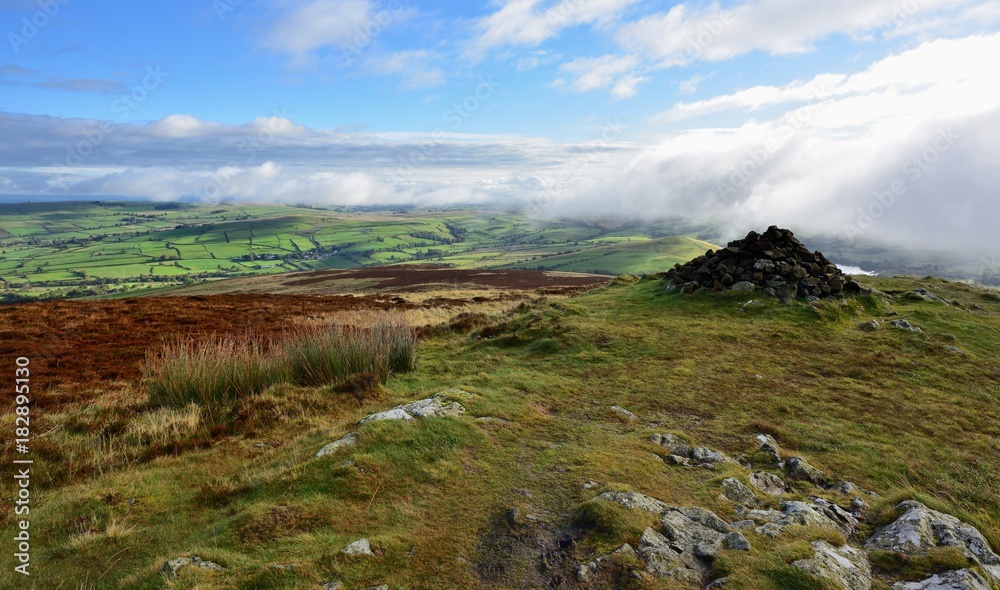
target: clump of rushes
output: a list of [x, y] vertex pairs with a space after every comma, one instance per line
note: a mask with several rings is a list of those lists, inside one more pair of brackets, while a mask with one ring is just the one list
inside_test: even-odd
[[152, 405], [183, 407], [193, 402], [207, 409], [214, 421], [231, 410], [240, 399], [257, 394], [276, 384], [320, 385], [333, 383], [358, 373], [372, 373], [383, 381], [391, 374], [411, 371], [415, 366], [416, 332], [409, 326], [399, 322], [384, 321], [361, 327], [333, 325], [296, 329], [274, 340], [249, 333], [240, 338], [230, 336], [201, 339], [188, 338], [166, 344], [159, 354], [147, 353], [144, 374]]

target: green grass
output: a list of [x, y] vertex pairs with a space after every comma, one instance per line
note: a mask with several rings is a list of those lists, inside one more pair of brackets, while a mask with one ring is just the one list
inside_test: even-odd
[[[646, 439], [655, 432], [673, 432], [734, 456], [753, 451], [753, 434], [766, 430], [789, 452], [799, 454], [827, 472], [881, 494], [861, 522], [864, 534], [886, 520], [896, 502], [913, 497], [979, 527], [995, 549], [1000, 548], [1000, 424], [995, 411], [1000, 401], [1000, 304], [990, 292], [941, 280], [883, 279], [865, 281], [887, 292], [928, 288], [960, 306], [905, 299], [783, 304], [768, 299], [761, 308], [741, 311], [745, 298], [735, 294], [666, 294], [659, 280], [623, 281], [575, 299], [528, 303], [471, 328], [443, 328], [419, 341], [415, 370], [390, 376], [378, 395], [358, 400], [327, 388], [279, 384], [240, 400], [232, 430], [214, 437], [197, 406], [154, 408], [138, 392], [105, 392], [38, 416], [40, 432], [52, 431], [33, 448], [39, 504], [32, 509], [38, 588], [79, 587], [101, 578], [101, 588], [163, 588], [157, 568], [169, 558], [192, 553], [227, 566], [221, 574], [186, 573], [172, 588], [312, 588], [337, 577], [350, 589], [388, 583], [393, 588], [485, 588], [484, 574], [504, 580], [493, 587], [520, 587], [514, 574], [538, 575], [538, 566], [523, 556], [548, 539], [540, 530], [573, 531], [575, 542], [565, 563], [553, 553], [550, 568], [566, 568], [637, 540], [647, 517], [592, 500], [602, 490], [636, 490], [675, 505], [700, 505], [731, 521], [738, 518], [732, 506], [718, 497], [721, 480], [748, 472], [735, 463], [713, 471], [664, 465]], [[801, 528], [774, 539], [750, 533], [751, 552], [728, 552], [716, 566], [736, 590], [824, 588], [789, 565], [810, 555], [810, 541], [838, 539], [830, 530]], [[353, 430], [359, 418], [454, 387], [471, 392], [464, 417], [367, 424], [358, 430], [358, 445], [325, 458], [312, 458], [319, 448]], [[940, 551], [922, 561], [876, 557], [877, 574], [913, 577], [957, 564], [952, 555]], [[338, 550], [365, 536], [380, 553], [369, 559], [349, 559]], [[887, 326], [893, 318], [905, 318], [925, 329], [920, 335]], [[608, 409], [616, 404], [636, 413], [639, 420], [625, 424]], [[861, 332], [856, 325], [876, 317], [884, 322], [880, 332]], [[514, 507], [527, 525], [509, 530], [505, 515]], [[0, 573], [0, 588], [20, 584], [8, 568]], [[7, 513], [0, 535], [11, 537], [16, 526]], [[267, 565], [298, 563], [294, 570], [274, 573]], [[668, 583], [646, 580], [644, 588], [676, 588]], [[804, 486], [795, 496], [826, 493]], [[513, 568], [505, 579], [497, 555]], [[600, 485], [589, 491], [580, 486], [590, 479]], [[475, 421], [484, 415], [507, 423]]]

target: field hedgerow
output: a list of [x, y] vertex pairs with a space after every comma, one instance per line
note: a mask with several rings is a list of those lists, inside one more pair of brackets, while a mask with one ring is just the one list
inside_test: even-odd
[[320, 385], [333, 383], [358, 373], [372, 373], [384, 381], [390, 374], [411, 371], [415, 366], [415, 332], [410, 326], [396, 322], [385, 321], [362, 327], [335, 325], [303, 328], [288, 332], [279, 338], [265, 338], [251, 333], [241, 338], [229, 336], [198, 340], [190, 338], [166, 344], [158, 354], [148, 353], [144, 370], [151, 404], [179, 408], [194, 402], [207, 409], [212, 418], [232, 408], [237, 401], [259, 393], [276, 384]]

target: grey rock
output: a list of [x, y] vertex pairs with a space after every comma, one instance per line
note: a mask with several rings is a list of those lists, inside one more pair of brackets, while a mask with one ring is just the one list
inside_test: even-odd
[[838, 481], [832, 485], [829, 489], [839, 492], [845, 495], [856, 495], [860, 493], [860, 488], [851, 482], [843, 481]]
[[921, 503], [913, 501], [905, 501], [897, 506], [896, 511], [903, 513], [896, 521], [878, 530], [865, 544], [866, 549], [892, 551], [909, 555], [918, 554], [937, 546], [950, 546], [959, 548], [965, 556], [978, 564], [995, 583], [1000, 584], [1000, 556], [993, 552], [986, 540], [978, 530], [954, 517], [931, 509]]
[[663, 459], [666, 463], [675, 465], [686, 466], [690, 466], [692, 462], [688, 458], [672, 454]]
[[371, 549], [370, 542], [368, 539], [361, 539], [348, 545], [348, 546], [341, 550], [341, 553], [354, 556], [373, 556], [374, 554]]
[[872, 320], [861, 324], [857, 327], [862, 331], [869, 332], [873, 332], [878, 331], [881, 327], [881, 323], [877, 320], [874, 319]]
[[784, 528], [776, 523], [766, 523], [759, 526], [754, 530], [758, 534], [774, 538], [778, 536], [784, 532]]
[[728, 532], [730, 529], [729, 525], [725, 521], [709, 510], [699, 507], [692, 506], [690, 507], [670, 507], [670, 510], [678, 512], [695, 522], [701, 525], [722, 533]]
[[851, 504], [852, 508], [857, 512], [862, 512], [868, 509], [869, 506], [865, 500], [859, 497], [856, 497], [851, 500]]
[[786, 468], [792, 477], [798, 479], [812, 482], [817, 485], [821, 485], [824, 482], [826, 475], [823, 471], [815, 467], [802, 457], [798, 456], [794, 456], [786, 462]]
[[610, 554], [598, 557], [591, 561], [585, 564], [578, 564], [575, 569], [576, 578], [580, 581], [585, 582], [591, 579], [595, 573], [599, 571], [602, 564], [613, 556], [619, 554], [636, 555], [635, 551], [630, 545], [626, 543]]
[[338, 579], [333, 581], [327, 582], [322, 584], [321, 587], [322, 590], [343, 590], [343, 584]]
[[726, 534], [724, 538], [724, 542], [725, 548], [730, 550], [749, 551], [751, 547], [750, 543], [743, 534], [737, 531], [733, 531]]
[[940, 297], [925, 289], [917, 289], [912, 292], [916, 295], [927, 301], [942, 303], [947, 306], [952, 305], [948, 301]]
[[733, 502], [747, 506], [754, 506], [758, 505], [758, 501], [752, 490], [735, 478], [727, 478], [721, 483], [722, 494], [725, 498]]
[[755, 300], [749, 300], [740, 307], [741, 311], [747, 311], [751, 309], [758, 309], [764, 307], [764, 305], [762, 302]]
[[784, 517], [781, 524], [790, 525], [811, 526], [841, 528], [837, 523], [822, 513], [820, 507], [802, 502], [793, 501], [789, 502], [782, 502], [782, 510]]
[[713, 581], [704, 588], [704, 590], [719, 590], [726, 587], [730, 578], [727, 576]]
[[769, 456], [774, 464], [778, 464], [782, 461], [780, 453], [780, 447], [777, 442], [772, 436], [765, 434], [759, 434], [755, 436], [755, 440], [758, 445], [759, 450], [763, 452]]
[[629, 508], [643, 510], [650, 513], [658, 515], [662, 514], [670, 509], [670, 506], [657, 499], [635, 492], [605, 492], [597, 496], [598, 499], [615, 502]]
[[629, 422], [636, 420], [636, 415], [632, 412], [621, 407], [616, 405], [612, 405], [609, 409], [621, 418]]
[[967, 352], [961, 348], [955, 346], [947, 345], [944, 347], [947, 352], [958, 355], [963, 355]]
[[707, 558], [714, 558], [722, 549], [724, 535], [720, 532], [695, 521], [678, 511], [672, 510], [665, 513], [661, 519], [665, 536], [671, 541], [673, 546], [680, 549], [682, 553], [690, 553], [698, 557]]
[[511, 423], [510, 421], [494, 416], [486, 416], [482, 417], [475, 418], [475, 422], [501, 425], [506, 425]]
[[385, 584], [381, 584], [383, 585], [372, 586], [368, 586], [365, 590], [389, 590], [389, 585]]
[[413, 417], [419, 418], [440, 417], [457, 417], [463, 415], [466, 411], [465, 407], [456, 401], [448, 401], [447, 393], [440, 393], [430, 398], [420, 400], [403, 405], [394, 410], [401, 410]]
[[922, 333], [922, 329], [912, 324], [906, 320], [893, 320], [890, 324], [894, 327], [916, 333]]
[[226, 568], [213, 562], [204, 560], [197, 556], [186, 557], [177, 558], [167, 561], [158, 571], [165, 576], [174, 577], [179, 575], [180, 570], [191, 567], [215, 571], [221, 571]]
[[769, 472], [757, 472], [752, 474], [748, 477], [750, 485], [768, 495], [782, 495], [790, 491], [788, 486], [781, 477]]
[[685, 440], [678, 436], [669, 433], [665, 434], [654, 434], [648, 439], [655, 444], [665, 447], [671, 455], [687, 458], [691, 457], [691, 445]]
[[822, 498], [815, 498], [813, 501], [815, 510], [831, 521], [849, 538], [857, 528], [858, 522], [854, 515], [834, 503]]
[[370, 415], [358, 422], [359, 425], [363, 425], [370, 422], [392, 420], [414, 420], [413, 416], [400, 408], [395, 408], [390, 410]]
[[357, 443], [357, 435], [354, 433], [349, 433], [340, 439], [330, 443], [321, 448], [316, 454], [315, 457], [323, 457], [334, 453], [343, 448], [354, 447]]
[[588, 490], [596, 488], [600, 486], [601, 485], [597, 482], [593, 481], [588, 481], [581, 485], [583, 490]]
[[698, 463], [707, 463], [711, 464], [718, 463], [731, 463], [735, 461], [722, 452], [712, 450], [705, 447], [695, 446], [691, 451], [691, 458]]
[[746, 531], [751, 530], [755, 527], [756, 523], [752, 520], [747, 519], [745, 520], [740, 520], [733, 522], [729, 525], [732, 530], [742, 531]]
[[989, 582], [973, 570], [964, 569], [937, 574], [920, 582], [898, 582], [892, 586], [892, 590], [990, 590]]
[[746, 281], [741, 281], [732, 285], [731, 290], [738, 292], [752, 292], [756, 290], [756, 286], [752, 282]]
[[865, 553], [846, 545], [838, 548], [823, 541], [812, 542], [814, 557], [793, 562], [792, 566], [803, 570], [819, 578], [830, 581], [844, 590], [870, 590], [872, 583], [871, 566]]

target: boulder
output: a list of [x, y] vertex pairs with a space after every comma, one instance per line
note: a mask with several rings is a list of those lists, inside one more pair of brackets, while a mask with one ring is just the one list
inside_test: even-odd
[[871, 566], [865, 553], [849, 546], [835, 547], [824, 541], [812, 542], [814, 557], [793, 562], [792, 566], [803, 570], [817, 577], [831, 582], [838, 587], [844, 590], [871, 590], [872, 580]]
[[665, 536], [671, 541], [671, 545], [680, 550], [682, 554], [690, 554], [701, 558], [714, 559], [723, 548], [724, 535], [720, 532], [695, 521], [678, 511], [672, 510], [665, 513], [661, 519]]
[[769, 495], [780, 495], [788, 493], [790, 490], [788, 486], [781, 477], [772, 473], [763, 471], [750, 474], [749, 479], [751, 486]]
[[372, 550], [368, 539], [360, 539], [360, 540], [353, 542], [339, 552], [347, 555], [356, 556], [373, 556], [374, 554]]
[[916, 333], [922, 333], [922, 329], [912, 324], [906, 320], [893, 320], [891, 323], [892, 326], [899, 329], [905, 330]]
[[750, 543], [743, 534], [737, 531], [733, 531], [726, 534], [724, 538], [724, 544], [725, 548], [730, 550], [749, 551], [751, 547]]
[[881, 323], [877, 320], [874, 319], [872, 320], [861, 324], [857, 327], [862, 331], [869, 332], [873, 332], [878, 331], [881, 327]]
[[204, 560], [196, 555], [189, 557], [181, 557], [170, 560], [163, 564], [159, 570], [160, 573], [166, 576], [175, 577], [179, 575], [180, 570], [191, 567], [214, 571], [221, 571], [225, 569], [223, 566], [210, 561]]
[[747, 506], [755, 506], [759, 503], [752, 490], [735, 478], [727, 478], [721, 483], [723, 497], [735, 503]]
[[705, 447], [695, 446], [691, 451], [691, 457], [695, 462], [712, 464], [717, 463], [731, 463], [735, 461], [722, 452], [712, 450]]
[[630, 545], [626, 543], [613, 552], [609, 554], [598, 557], [591, 561], [585, 564], [578, 564], [575, 569], [575, 573], [578, 580], [582, 582], [589, 581], [600, 569], [603, 563], [615, 555], [622, 554], [635, 556], [636, 552]]
[[409, 403], [394, 409], [401, 410], [415, 418], [442, 417], [457, 417], [463, 415], [466, 411], [465, 407], [455, 401], [449, 402], [444, 394], [438, 394], [433, 397]]
[[678, 436], [669, 433], [665, 434], [654, 434], [648, 439], [653, 443], [664, 447], [668, 450], [669, 454], [685, 458], [690, 458], [692, 447], [687, 441]]
[[891, 551], [908, 555], [919, 554], [929, 549], [940, 546], [958, 547], [966, 557], [978, 564], [995, 583], [1000, 584], [1000, 556], [993, 552], [987, 541], [978, 530], [954, 517], [931, 509], [921, 503], [914, 501], [904, 501], [895, 508], [902, 515], [892, 523], [877, 530], [865, 544], [866, 549], [871, 550]]
[[670, 507], [661, 501], [637, 492], [605, 492], [597, 496], [598, 499], [614, 502], [629, 508], [643, 510], [650, 513], [658, 515], [662, 514], [667, 511]]
[[758, 445], [759, 450], [769, 456], [774, 464], [778, 464], [782, 462], [780, 451], [780, 447], [777, 442], [772, 436], [765, 434], [759, 434], [755, 436], [755, 440]]
[[964, 569], [937, 574], [920, 582], [898, 582], [892, 586], [892, 590], [991, 590], [988, 582], [979, 574], [972, 570]]
[[371, 415], [359, 421], [358, 425], [363, 425], [367, 423], [378, 421], [393, 420], [414, 420], [413, 416], [398, 407], [393, 409]]
[[634, 421], [637, 417], [634, 413], [619, 406], [614, 405], [609, 408], [613, 412], [621, 418], [628, 422]]
[[798, 456], [794, 456], [786, 462], [786, 467], [792, 478], [811, 482], [817, 485], [822, 485], [827, 475], [821, 470], [815, 467], [802, 457]]
[[315, 457], [322, 457], [332, 454], [341, 449], [355, 446], [357, 443], [357, 435], [354, 433], [349, 433], [342, 438], [336, 441], [330, 443], [321, 448], [316, 454]]

